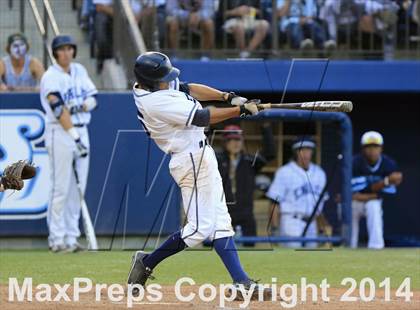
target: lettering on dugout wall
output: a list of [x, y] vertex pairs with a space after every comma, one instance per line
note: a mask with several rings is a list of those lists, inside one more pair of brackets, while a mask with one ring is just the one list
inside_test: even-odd
[[6, 166], [11, 163], [21, 159], [27, 159], [36, 163], [38, 170], [37, 176], [30, 180], [25, 180], [25, 186], [23, 190], [14, 192], [8, 191], [0, 194], [0, 219], [29, 219], [42, 218], [46, 216], [49, 194], [48, 188], [50, 188], [48, 155], [47, 151], [43, 145], [44, 126], [43, 113], [36, 109], [21, 109], [17, 110], [0, 110], [0, 148], [1, 152], [0, 165], [0, 171], [3, 171]]

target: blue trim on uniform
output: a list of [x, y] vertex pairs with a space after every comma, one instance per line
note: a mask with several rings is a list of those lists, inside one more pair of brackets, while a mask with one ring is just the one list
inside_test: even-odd
[[368, 183], [357, 186], [353, 186], [352, 188], [352, 192], [357, 192], [361, 191], [367, 187], [367, 184]]
[[[197, 178], [198, 170], [196, 174], [196, 172], [195, 165], [192, 153], [190, 153], [189, 152], [192, 163], [193, 168], [194, 184], [192, 195], [194, 195], [194, 188], [195, 190], [196, 196], [195, 194], [196, 206], [196, 229], [190, 234], [182, 238], [182, 240], [184, 240], [192, 236], [198, 232], [199, 227], [198, 204], [198, 195]], [[190, 205], [187, 210], [187, 213], [189, 213], [188, 212]], [[192, 196], [190, 201], [191, 203], [192, 198]], [[186, 215], [188, 219], [188, 214], [187, 215], [186, 213]]]
[[194, 105], [189, 114], [186, 124], [186, 126], [188, 126], [190, 122], [190, 120], [192, 116], [194, 110], [196, 110], [197, 104], [198, 103], [194, 103]]
[[381, 155], [378, 161], [373, 167], [371, 166], [366, 162], [368, 169], [372, 172], [376, 172], [379, 168], [382, 162], [382, 157]]
[[384, 187], [382, 190], [382, 192], [389, 194], [396, 194], [397, 192], [396, 186], [394, 185], [389, 185], [391, 186]]
[[143, 121], [143, 117], [144, 118], [142, 113], [138, 110], [137, 111], [137, 117], [141, 123], [147, 135], [150, 137], [150, 132]]

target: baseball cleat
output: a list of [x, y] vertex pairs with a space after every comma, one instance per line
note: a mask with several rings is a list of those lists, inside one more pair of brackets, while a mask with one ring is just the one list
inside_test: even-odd
[[[267, 288], [260, 284], [256, 281], [251, 279], [249, 279], [242, 281], [233, 283], [234, 286], [236, 290], [236, 296], [235, 301], [242, 301], [244, 300], [243, 293], [245, 290], [247, 295], [249, 295], [249, 291], [252, 290], [251, 294], [252, 292], [251, 300], [260, 300], [259, 296], [261, 295], [262, 301], [266, 301], [271, 300], [272, 296], [272, 290], [269, 288]], [[231, 296], [232, 292], [233, 291], [228, 291], [228, 297]]]
[[67, 247], [65, 250], [66, 253], [74, 253], [84, 251], [86, 250], [86, 248], [80, 244], [76, 242], [76, 243], [73, 244], [68, 246]]
[[[155, 278], [151, 275], [153, 270], [148, 267], [144, 266], [143, 260], [148, 254], [142, 251], [137, 251], [132, 257], [132, 261], [131, 268], [129, 273], [127, 282], [129, 285], [138, 284], [144, 287], [145, 284], [148, 278], [153, 279]], [[139, 289], [136, 287], [132, 287], [132, 296], [137, 297], [139, 293]]]
[[66, 250], [66, 246], [63, 244], [55, 244], [51, 246], [50, 245], [49, 249], [51, 252], [56, 253], [64, 252]]

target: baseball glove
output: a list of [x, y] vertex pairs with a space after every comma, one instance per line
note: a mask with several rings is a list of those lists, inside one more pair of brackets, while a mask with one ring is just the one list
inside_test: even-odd
[[25, 179], [29, 179], [34, 177], [36, 173], [36, 167], [30, 163], [24, 160], [20, 160], [16, 162], [7, 166], [4, 171], [0, 181], [4, 189], [10, 189], [21, 190], [24, 184], [23, 181]]

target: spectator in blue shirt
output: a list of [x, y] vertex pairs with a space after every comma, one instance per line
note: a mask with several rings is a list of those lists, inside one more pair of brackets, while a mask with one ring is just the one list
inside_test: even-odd
[[277, 0], [277, 16], [279, 19], [279, 23], [280, 31], [287, 33], [292, 48], [297, 49], [310, 49], [315, 45], [318, 49], [323, 49], [325, 44], [326, 38], [325, 30], [317, 20], [317, 7], [314, 0]]

